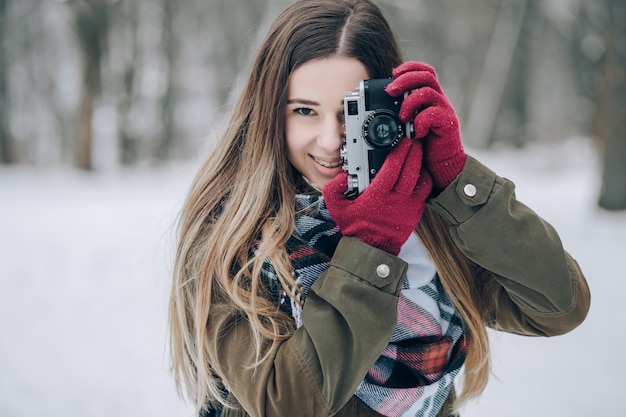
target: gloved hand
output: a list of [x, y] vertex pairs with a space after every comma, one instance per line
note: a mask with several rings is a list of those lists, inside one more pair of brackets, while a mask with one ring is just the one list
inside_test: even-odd
[[424, 211], [425, 203], [432, 189], [432, 180], [430, 175], [422, 166], [422, 144], [418, 141], [404, 138], [387, 156], [381, 168], [365, 191], [354, 200], [349, 199], [343, 194], [347, 189], [347, 173], [341, 173], [323, 187], [323, 196], [330, 215], [339, 227], [343, 235], [355, 237], [363, 242], [397, 256], [401, 248], [417, 225]]
[[461, 140], [459, 121], [452, 106], [440, 87], [434, 68], [426, 64], [417, 62], [407, 62], [392, 71], [394, 79], [386, 88], [387, 93], [395, 97], [400, 97], [406, 92], [410, 92], [401, 105], [399, 116], [403, 123], [413, 122], [415, 130], [415, 137], [422, 140], [424, 151], [424, 164], [431, 173], [435, 189], [440, 190], [446, 187], [458, 177], [466, 161], [466, 154], [463, 148]]

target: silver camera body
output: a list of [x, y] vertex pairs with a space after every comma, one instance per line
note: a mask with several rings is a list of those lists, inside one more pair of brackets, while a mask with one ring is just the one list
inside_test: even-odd
[[393, 78], [361, 80], [359, 86], [356, 91], [346, 93], [344, 99], [345, 137], [345, 142], [341, 152], [344, 163], [343, 168], [348, 174], [348, 188], [345, 194], [349, 198], [355, 198], [367, 188], [382, 165], [389, 151], [397, 145], [403, 137], [409, 137], [413, 131], [412, 123], [402, 124], [398, 115], [403, 98], [395, 98], [386, 93], [384, 89], [391, 82]]

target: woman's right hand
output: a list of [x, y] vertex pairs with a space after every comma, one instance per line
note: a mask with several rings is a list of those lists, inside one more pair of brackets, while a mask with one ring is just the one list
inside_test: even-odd
[[405, 138], [388, 155], [380, 170], [363, 193], [353, 200], [347, 198], [344, 194], [347, 189], [347, 173], [342, 173], [324, 186], [323, 195], [327, 207], [332, 218], [339, 227], [343, 235], [354, 237], [367, 244], [396, 255], [420, 221], [425, 207], [425, 202], [431, 191], [433, 182], [430, 174], [422, 165], [422, 145], [419, 141]]

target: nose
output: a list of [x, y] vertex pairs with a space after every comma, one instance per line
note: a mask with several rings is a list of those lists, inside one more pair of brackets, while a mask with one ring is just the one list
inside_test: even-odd
[[317, 140], [318, 146], [319, 146], [330, 154], [333, 154], [339, 151], [343, 145], [344, 141], [345, 129], [344, 124], [342, 119], [338, 117], [336, 118], [328, 118], [323, 125]]

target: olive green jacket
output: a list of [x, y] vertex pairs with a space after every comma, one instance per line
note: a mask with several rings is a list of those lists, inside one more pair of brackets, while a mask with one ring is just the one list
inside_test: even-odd
[[[208, 322], [209, 336], [207, 340], [210, 363], [219, 365], [215, 370], [222, 378], [236, 408], [223, 410], [223, 417], [268, 417], [379, 416], [353, 395], [357, 387], [389, 341], [397, 322], [396, 302], [408, 266], [402, 259], [348, 237], [342, 237], [329, 269], [320, 276], [309, 292], [302, 316], [303, 325], [275, 349], [266, 360], [253, 370], [255, 355], [247, 322], [229, 305], [213, 306]], [[486, 325], [504, 331], [525, 335], [553, 336], [565, 333], [573, 329], [585, 319], [590, 303], [589, 289], [578, 265], [563, 248], [557, 233], [547, 222], [515, 199], [513, 183], [499, 176], [469, 156], [467, 162], [458, 179], [428, 203], [449, 221], [452, 237], [463, 253], [480, 267], [475, 279], [493, 281], [482, 296], [493, 300], [494, 309], [483, 312]], [[376, 267], [384, 264], [390, 268], [390, 275], [380, 277]], [[449, 401], [439, 415], [448, 415]]]

